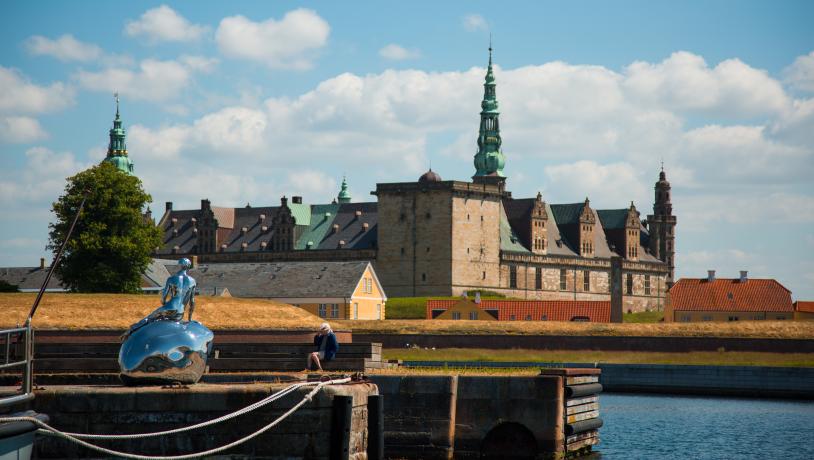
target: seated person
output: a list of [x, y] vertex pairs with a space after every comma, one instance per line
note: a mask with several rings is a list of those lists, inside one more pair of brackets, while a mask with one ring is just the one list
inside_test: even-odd
[[320, 360], [329, 361], [334, 359], [339, 347], [336, 336], [328, 323], [323, 323], [318, 334], [314, 338], [314, 344], [317, 349], [317, 351], [310, 353], [308, 358], [306, 371], [311, 368], [312, 363], [314, 363], [319, 371], [323, 371]]

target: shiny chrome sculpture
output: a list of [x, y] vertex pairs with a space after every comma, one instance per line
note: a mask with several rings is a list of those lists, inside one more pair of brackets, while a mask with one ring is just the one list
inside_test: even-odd
[[[166, 382], [197, 383], [205, 371], [207, 359], [211, 350], [214, 334], [207, 328], [198, 322], [192, 320], [195, 304], [194, 294], [196, 282], [186, 271], [192, 266], [188, 258], [179, 259], [179, 271], [168, 279], [162, 293], [162, 306], [134, 325], [123, 336], [123, 341], [119, 354], [119, 363], [122, 381], [126, 384], [132, 384]], [[189, 308], [188, 321], [183, 321], [187, 304]]]

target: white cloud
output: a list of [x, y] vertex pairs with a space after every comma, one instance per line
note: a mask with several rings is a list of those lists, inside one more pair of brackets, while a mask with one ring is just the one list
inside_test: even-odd
[[48, 135], [36, 119], [23, 116], [0, 116], [0, 143], [27, 143], [45, 139]]
[[137, 71], [124, 68], [109, 68], [96, 72], [80, 70], [74, 76], [81, 86], [89, 90], [111, 93], [117, 91], [125, 97], [156, 102], [165, 102], [176, 97], [181, 91], [187, 87], [192, 75], [189, 68], [175, 61], [165, 61], [146, 59], [141, 62]]
[[190, 69], [204, 73], [209, 73], [213, 71], [220, 61], [215, 58], [210, 58], [203, 56], [183, 55], [178, 59]]
[[379, 50], [379, 55], [385, 59], [394, 60], [402, 60], [415, 59], [421, 57], [421, 52], [417, 49], [408, 49], [396, 44], [389, 44]]
[[582, 160], [575, 163], [555, 165], [544, 168], [545, 183], [540, 188], [546, 190], [547, 201], [552, 202], [573, 201], [588, 197], [591, 201], [591, 206], [596, 209], [603, 208], [621, 208], [626, 207], [632, 199], [641, 213], [647, 214], [649, 194], [643, 180], [632, 165], [625, 163], [620, 163], [601, 165], [594, 162]]
[[711, 69], [702, 57], [688, 52], [674, 52], [670, 57], [659, 63], [635, 62], [625, 69], [624, 88], [633, 99], [648, 105], [656, 105], [677, 111], [704, 111], [731, 117], [748, 117], [780, 114], [788, 108], [791, 102], [779, 82], [770, 77], [766, 71], [751, 67], [737, 59], [727, 59]]
[[101, 48], [94, 44], [86, 43], [79, 41], [70, 34], [65, 34], [54, 40], [39, 35], [30, 37], [25, 43], [26, 48], [29, 53], [36, 55], [44, 55], [54, 57], [62, 61], [91, 61], [99, 58], [103, 55]]
[[216, 32], [216, 40], [222, 53], [229, 57], [257, 61], [274, 68], [307, 69], [311, 67], [315, 51], [325, 46], [330, 30], [328, 23], [313, 11], [306, 9], [299, 9], [288, 12], [280, 21], [270, 18], [261, 22], [255, 22], [241, 15], [223, 18]]
[[477, 31], [488, 30], [489, 27], [487, 22], [484, 17], [479, 14], [469, 14], [463, 17], [462, 22], [465, 29], [472, 32]]
[[68, 86], [60, 82], [53, 83], [49, 86], [40, 86], [31, 82], [17, 70], [0, 66], [0, 113], [30, 113], [28, 114], [55, 112], [63, 109], [73, 104], [75, 91]]
[[806, 55], [797, 57], [792, 65], [784, 69], [784, 80], [791, 86], [800, 90], [810, 92], [814, 92], [814, 51]]
[[262, 155], [265, 145], [265, 132], [267, 125], [267, 118], [264, 112], [243, 107], [229, 107], [203, 117], [195, 122], [193, 129], [193, 136], [196, 141], [216, 151], [227, 153], [245, 153]]
[[133, 37], [144, 37], [149, 43], [168, 42], [187, 42], [199, 40], [207, 32], [208, 28], [203, 26], [193, 24], [170, 7], [165, 4], [145, 12], [138, 20], [130, 21], [126, 24], [124, 31], [126, 35]]
[[33, 147], [25, 151], [26, 165], [22, 173], [11, 175], [0, 176], [0, 203], [36, 202], [44, 200], [48, 202], [54, 200], [64, 188], [66, 178], [89, 166], [76, 161], [72, 152], [65, 152], [57, 153], [45, 147]]

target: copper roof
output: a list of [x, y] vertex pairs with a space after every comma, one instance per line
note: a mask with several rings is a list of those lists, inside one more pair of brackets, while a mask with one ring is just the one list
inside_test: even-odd
[[761, 312], [765, 311], [788, 312], [793, 311], [790, 291], [773, 279], [749, 279], [743, 282], [738, 279], [717, 279], [710, 281], [705, 278], [681, 278], [669, 291], [672, 299], [672, 303], [674, 311], [720, 311]]

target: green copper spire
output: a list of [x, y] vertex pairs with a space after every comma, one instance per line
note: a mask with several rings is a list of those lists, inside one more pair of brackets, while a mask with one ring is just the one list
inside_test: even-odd
[[340, 191], [337, 197], [337, 202], [341, 204], [342, 203], [351, 203], [351, 197], [348, 191], [348, 187], [345, 176], [343, 176], [343, 180], [342, 182]]
[[112, 164], [122, 171], [129, 174], [133, 174], [134, 165], [128, 156], [126, 145], [126, 134], [125, 130], [122, 126], [122, 121], [120, 117], [119, 106], [119, 97], [117, 92], [114, 95], [116, 102], [116, 114], [113, 123], [113, 127], [109, 132], [109, 145], [106, 157], [104, 161]]
[[480, 114], [480, 126], [478, 140], [478, 151], [474, 158], [476, 172], [472, 179], [477, 182], [502, 182], [505, 177], [502, 171], [505, 164], [505, 158], [501, 150], [502, 140], [500, 136], [498, 102], [496, 98], [496, 86], [492, 63], [492, 47], [490, 38], [489, 55], [489, 61], [484, 86], [484, 97], [481, 104], [482, 110]]

